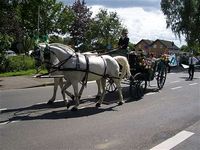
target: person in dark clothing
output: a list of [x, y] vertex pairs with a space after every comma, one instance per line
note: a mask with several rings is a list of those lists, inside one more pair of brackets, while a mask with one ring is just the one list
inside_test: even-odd
[[128, 46], [129, 42], [129, 40], [128, 35], [127, 37], [128, 31], [125, 29], [122, 30], [122, 35], [119, 40], [118, 45], [119, 49], [125, 49], [126, 50]]
[[122, 35], [119, 40], [118, 43], [118, 50], [117, 50], [115, 55], [126, 56], [127, 56], [128, 50], [127, 50], [129, 42], [129, 40], [128, 35], [127, 37], [128, 31], [125, 29], [122, 30]]
[[189, 58], [188, 64], [189, 62], [189, 67], [188, 71], [189, 77], [187, 80], [193, 80], [194, 72], [195, 68], [194, 65], [199, 61], [191, 54]]

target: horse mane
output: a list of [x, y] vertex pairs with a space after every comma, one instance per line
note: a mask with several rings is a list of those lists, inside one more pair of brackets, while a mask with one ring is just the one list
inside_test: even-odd
[[65, 51], [66, 51], [70, 50], [74, 52], [76, 51], [69, 46], [59, 43], [52, 43], [49, 45], [54, 46], [56, 46], [64, 50]]

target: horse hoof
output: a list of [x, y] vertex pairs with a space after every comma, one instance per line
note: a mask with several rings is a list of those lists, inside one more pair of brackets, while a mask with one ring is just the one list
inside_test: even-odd
[[100, 98], [99, 94], [98, 96], [97, 94], [96, 99], [99, 100]]
[[123, 103], [122, 101], [118, 103], [119, 106], [124, 104], [124, 101]]
[[75, 96], [73, 95], [72, 94], [71, 99], [74, 100]]
[[52, 105], [53, 103], [53, 101], [48, 101], [47, 103], [48, 105]]
[[68, 102], [66, 105], [67, 109], [70, 109], [68, 108], [72, 105]]
[[78, 108], [76, 107], [74, 107], [70, 110], [73, 111], [78, 111]]
[[96, 107], [101, 107], [101, 105], [102, 104], [98, 103], [97, 102]]

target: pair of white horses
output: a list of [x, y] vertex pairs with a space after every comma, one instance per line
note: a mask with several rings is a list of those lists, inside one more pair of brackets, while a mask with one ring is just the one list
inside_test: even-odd
[[[111, 78], [115, 83], [119, 93], [119, 105], [122, 105], [124, 102], [121, 87], [121, 81], [126, 74], [128, 78], [131, 76], [129, 63], [126, 57], [120, 56], [113, 57], [106, 55], [99, 56], [96, 54], [87, 53], [87, 54], [76, 53], [73, 49], [65, 45], [57, 43], [53, 43], [48, 45], [42, 44], [39, 45], [41, 50], [44, 50], [41, 56], [41, 60], [51, 66], [51, 70], [55, 70], [50, 74], [55, 75], [63, 75], [65, 81], [64, 83], [62, 77], [58, 78], [54, 78], [54, 89], [53, 96], [48, 103], [52, 103], [55, 101], [58, 85], [60, 85], [62, 93], [63, 98], [67, 106], [69, 107], [69, 103], [67, 97], [66, 99], [65, 92], [69, 96], [74, 98], [75, 102], [75, 106], [71, 110], [78, 110], [79, 102], [81, 96], [84, 88], [87, 81], [96, 81], [98, 86], [98, 91], [97, 95], [101, 97], [99, 99], [95, 107], [100, 107], [102, 103], [105, 96], [106, 91], [105, 86], [106, 88], [106, 79]], [[74, 91], [74, 95], [67, 91], [67, 88], [71, 86], [72, 85]], [[82, 86], [79, 91], [79, 82], [83, 82]], [[119, 63], [122, 67], [121, 71], [120, 73], [120, 68]]]

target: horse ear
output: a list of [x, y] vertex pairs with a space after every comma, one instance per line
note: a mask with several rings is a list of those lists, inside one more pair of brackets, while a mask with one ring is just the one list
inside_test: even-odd
[[44, 59], [49, 60], [50, 60], [50, 47], [47, 45], [44, 49]]

